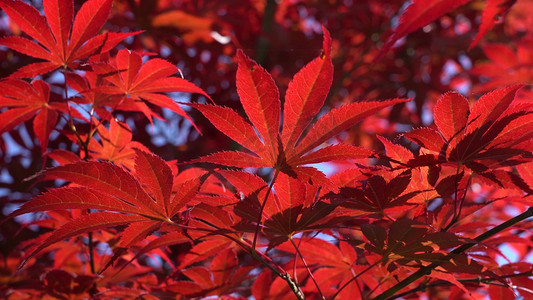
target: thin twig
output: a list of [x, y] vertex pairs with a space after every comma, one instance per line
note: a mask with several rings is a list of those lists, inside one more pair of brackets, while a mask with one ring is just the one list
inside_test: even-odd
[[[64, 79], [63, 85], [65, 101], [67, 106], [68, 113], [69, 119], [69, 124], [71, 129], [77, 138], [84, 152], [84, 160], [88, 160], [88, 141], [83, 141], [76, 128], [74, 124], [71, 107], [69, 102], [67, 80], [66, 68], [62, 71]], [[88, 243], [89, 259], [90, 269], [92, 274], [96, 274], [94, 259], [94, 247], [93, 236], [92, 232], [88, 232]], [[86, 210], [89, 214], [91, 213], [90, 209]]]
[[514, 218], [508, 220], [501, 224], [478, 236], [474, 240], [477, 242], [473, 243], [464, 244], [454, 249], [441, 260], [433, 263], [427, 266], [422, 267], [417, 271], [373, 299], [376, 300], [383, 300], [388, 299], [402, 289], [423, 276], [428, 275], [432, 272], [432, 270], [440, 266], [444, 263], [454, 258], [456, 255], [464, 252], [470, 248], [488, 238], [493, 236], [502, 231], [528, 218], [533, 216], [533, 207], [531, 207], [527, 210]]
[[261, 226], [262, 217], [264, 209], [266, 205], [268, 198], [270, 195], [273, 188], [273, 186], [280, 172], [280, 170], [276, 168], [274, 173], [273, 178], [269, 186], [263, 201], [259, 214], [255, 231], [252, 244], [252, 251], [256, 252], [256, 246], [259, 233], [259, 230]]
[[[293, 239], [291, 238], [293, 237], [289, 237], [289, 239], [291, 242], [301, 260], [305, 267], [308, 273], [316, 287], [322, 299], [326, 299], [321, 290], [320, 287], [317, 282], [308, 265], [305, 259], [299, 249], [297, 245], [295, 244]], [[295, 266], [296, 264], [296, 257], [295, 259]]]
[[331, 298], [331, 299], [335, 299], [336, 296], [345, 288], [352, 282], [356, 280], [359, 277], [374, 267], [379, 263], [383, 261], [382, 259], [381, 259], [368, 266], [368, 267], [358, 274], [354, 276], [341, 287], [336, 292]]
[[462, 198], [459, 203], [458, 195], [459, 193], [459, 186], [460, 180], [458, 180], [459, 175], [462, 164], [460, 162], [457, 167], [455, 177], [455, 181], [454, 186], [455, 184], [454, 206], [454, 212], [453, 217], [449, 224], [444, 228], [444, 232], [448, 230], [459, 220], [462, 209], [463, 204], [466, 197], [467, 190], [469, 186], [470, 182], [470, 179], [469, 181], [462, 196]]
[[[473, 284], [482, 284], [480, 283], [504, 286], [506, 286], [499, 282], [493, 282], [501, 279], [513, 278], [518, 277], [528, 277], [533, 276], [533, 272], [529, 271], [529, 272], [499, 276], [498, 278], [477, 278], [461, 279], [457, 279], [458, 282], [466, 284], [470, 283]], [[415, 288], [399, 294], [393, 296], [389, 299], [394, 299], [406, 296], [410, 294], [425, 290], [425, 289], [439, 286], [452, 285], [453, 283], [446, 281], [441, 281], [428, 284], [422, 284]]]
[[[287, 272], [277, 264], [269, 257], [261, 252], [255, 251], [255, 248], [250, 245], [245, 241], [241, 239], [238, 239], [229, 235], [219, 231], [215, 231], [208, 229], [193, 227], [181, 224], [172, 222], [171, 224], [185, 229], [202, 231], [207, 232], [219, 234], [233, 241], [242, 248], [246, 251], [252, 255], [252, 257], [268, 268], [270, 270], [279, 277], [286, 281], [288, 285], [291, 290], [295, 295], [298, 300], [304, 300], [305, 296], [301, 290], [299, 286], [290, 276], [288, 272]], [[221, 230], [216, 226], [200, 219], [196, 220], [202, 221], [218, 230]]]
[[[255, 246], [255, 242], [251, 246], [244, 240], [236, 238], [222, 232], [218, 231], [216, 232], [212, 230], [200, 228], [192, 227], [181, 224], [175, 223], [174, 222], [171, 224], [187, 229], [192, 230], [196, 230], [218, 234], [219, 234], [235, 242], [242, 248], [252, 255], [251, 256], [269, 269], [275, 274], [279, 277], [286, 281], [289, 287], [294, 294], [298, 300], [304, 300], [305, 296], [297, 282], [292, 279], [287, 271], [282, 268], [277, 264], [269, 257], [266, 254], [256, 251]], [[220, 230], [218, 227], [203, 220], [197, 219], [218, 230]], [[262, 206], [260, 217], [262, 213], [267, 198], [268, 200], [268, 191]], [[277, 176], [278, 172], [277, 171], [270, 186], [269, 191], [270, 191]], [[254, 242], [257, 240], [254, 237]], [[259, 221], [258, 225], [261, 223]]]

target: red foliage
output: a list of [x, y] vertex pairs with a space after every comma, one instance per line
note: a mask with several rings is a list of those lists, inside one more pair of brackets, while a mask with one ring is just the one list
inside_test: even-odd
[[488, 297], [498, 299], [513, 297], [532, 298], [532, 263], [533, 125], [531, 97], [533, 28], [530, 14], [521, 13], [533, 8], [530, 0], [444, 1], [163, 1], [139, 0], [42, 1], [42, 8], [19, 0], [0, 0], [6, 26], [1, 27], [0, 134], [2, 220], [0, 236], [2, 262], [0, 296], [9, 299], [108, 299], [112, 298], [181, 299], [217, 296], [222, 299], [368, 299], [411, 298], [454, 299]]

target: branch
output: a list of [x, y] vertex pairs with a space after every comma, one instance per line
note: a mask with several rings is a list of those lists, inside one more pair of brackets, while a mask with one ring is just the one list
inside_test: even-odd
[[[219, 234], [233, 241], [243, 249], [252, 255], [251, 256], [265, 266], [275, 274], [279, 277], [286, 281], [288, 285], [291, 290], [295, 295], [298, 300], [304, 300], [305, 296], [300, 287], [290, 276], [289, 273], [277, 264], [269, 257], [265, 254], [255, 250], [255, 245], [249, 245], [246, 241], [231, 236], [223, 232], [214, 232], [213, 230], [196, 227], [193, 227], [173, 222], [169, 224], [171, 224], [182, 228], [207, 232]], [[201, 219], [196, 219], [202, 222], [219, 230], [220, 228]]]
[[[528, 277], [533, 276], [533, 272], [529, 271], [530, 272], [526, 272], [515, 274], [510, 274], [501, 276], [496, 279], [494, 278], [483, 278], [485, 279], [480, 278], [458, 279], [459, 282], [466, 284], [482, 284], [480, 283], [488, 284], [506, 286], [499, 282], [493, 282], [500, 279], [514, 278], [517, 277]], [[393, 296], [391, 299], [394, 299], [406, 296], [410, 294], [425, 290], [426, 288], [441, 286], [452, 285], [453, 283], [446, 281], [439, 281], [429, 284], [422, 284], [415, 288], [399, 294]]]
[[272, 28], [274, 21], [275, 12], [278, 4], [276, 0], [267, 0], [265, 6], [263, 16], [262, 24], [261, 26], [262, 32], [258, 39], [256, 47], [256, 51], [255, 59], [258, 64], [262, 64], [267, 56], [267, 54], [271, 44], [269, 35], [271, 34]]
[[422, 267], [417, 271], [373, 299], [375, 300], [383, 300], [388, 299], [394, 295], [399, 291], [423, 276], [428, 275], [436, 268], [455, 257], [455, 255], [462, 253], [477, 244], [490, 237], [491, 237], [521, 221], [533, 216], [533, 207], [530, 207], [528, 210], [517, 216], [503, 223], [480, 235], [475, 238], [476, 243], [470, 243], [461, 245], [453, 250], [441, 260], [434, 262], [428, 266]]

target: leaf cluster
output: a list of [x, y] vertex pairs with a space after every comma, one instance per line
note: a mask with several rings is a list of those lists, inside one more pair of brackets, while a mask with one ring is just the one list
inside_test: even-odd
[[[454, 299], [483, 296], [532, 298], [531, 233], [533, 178], [533, 106], [531, 102], [531, 41], [514, 36], [517, 49], [501, 44], [486, 44], [483, 39], [498, 34], [496, 16], [506, 16], [510, 33], [521, 30], [514, 9], [524, 1], [487, 0], [482, 11], [476, 1], [392, 1], [388, 3], [323, 3], [280, 1], [231, 1], [227, 3], [89, 0], [85, 2], [44, 0], [41, 10], [21, 0], [0, 0], [0, 6], [9, 19], [10, 33], [1, 38], [2, 51], [20, 59], [22, 65], [0, 80], [0, 131], [6, 139], [0, 144], [4, 161], [22, 166], [21, 157], [7, 157], [17, 144], [33, 145], [31, 165], [17, 176], [14, 168], [3, 167], [17, 183], [0, 186], [29, 197], [26, 202], [3, 195], [3, 209], [16, 205], [2, 218], [2, 297], [75, 299], [146, 298], [150, 299], [218, 297], [222, 299], [384, 299], [399, 297], [428, 297]], [[322, 33], [322, 46], [308, 54], [290, 52], [277, 66], [264, 51], [276, 52], [272, 30], [291, 32], [282, 26], [297, 28], [292, 47], [313, 30]], [[452, 72], [452, 58], [434, 53], [435, 45], [415, 36], [425, 30], [437, 41], [457, 39], [472, 58], [484, 54], [492, 61], [479, 63], [467, 73]], [[158, 136], [186, 136], [179, 148], [154, 142]], [[466, 40], [460, 35], [465, 17], [469, 22], [478, 18], [479, 26]], [[375, 31], [376, 24], [387, 23], [394, 17], [398, 24], [384, 32]], [[272, 35], [254, 40], [257, 51], [251, 52], [249, 38], [261, 32]], [[508, 258], [508, 247], [519, 256], [517, 263]], [[245, 20], [247, 27], [235, 23], [235, 17]], [[305, 40], [306, 45], [318, 46], [319, 42]], [[467, 82], [473, 90], [459, 90]]]

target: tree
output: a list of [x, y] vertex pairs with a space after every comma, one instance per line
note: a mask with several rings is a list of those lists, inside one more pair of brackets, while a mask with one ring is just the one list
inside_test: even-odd
[[2, 175], [2, 296], [8, 298], [82, 299], [91, 298], [187, 299], [214, 296], [225, 299], [381, 299], [406, 298], [456, 299], [484, 297], [533, 299], [532, 249], [533, 125], [531, 98], [533, 18], [525, 12], [533, 9], [531, 0], [442, 1], [130, 1], [108, 0], [24, 2], [20, 0], [0, 0], [5, 19], [1, 40], [0, 120]]

